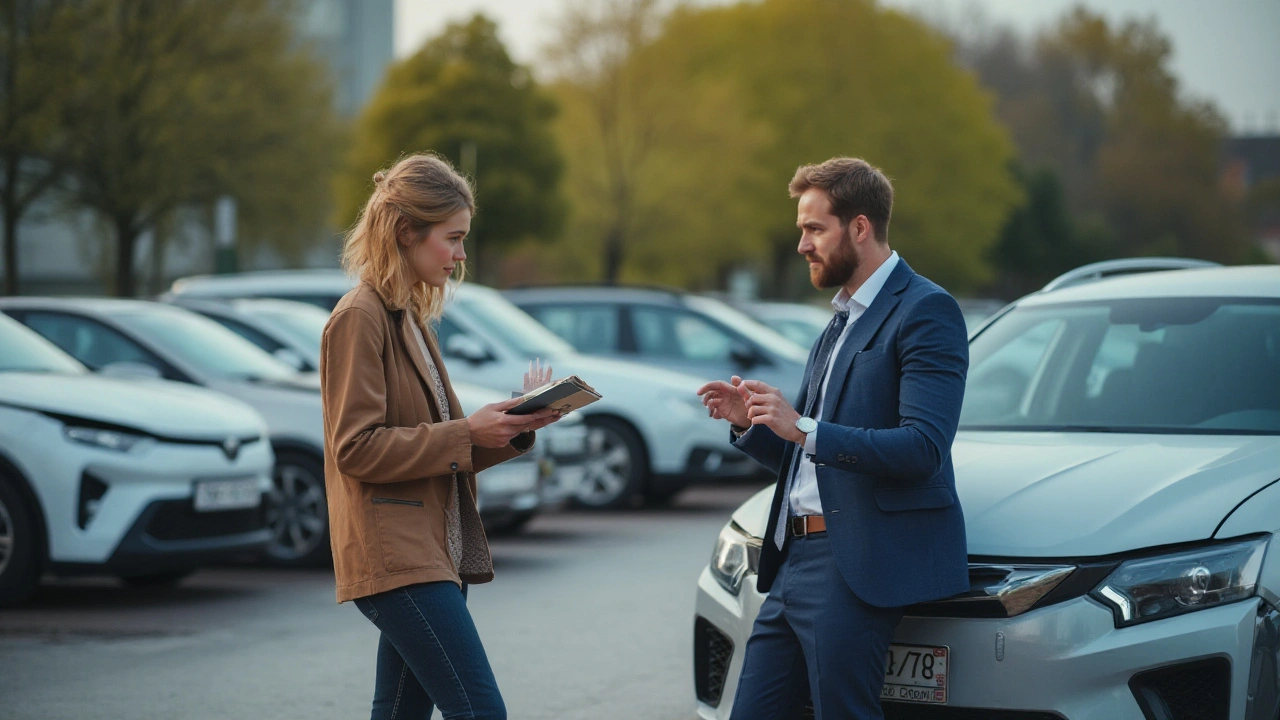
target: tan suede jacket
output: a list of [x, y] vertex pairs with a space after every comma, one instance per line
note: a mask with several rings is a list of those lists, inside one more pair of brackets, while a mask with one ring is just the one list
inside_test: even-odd
[[[320, 369], [325, 443], [325, 475], [338, 603], [417, 583], [441, 581], [484, 583], [493, 578], [491, 557], [476, 508], [476, 473], [530, 449], [534, 434], [526, 433], [501, 450], [473, 447], [468, 426], [450, 384], [433, 333], [425, 332], [430, 351], [444, 383], [451, 420], [442, 422], [435, 400], [434, 382], [414, 336], [408, 313], [387, 308], [371, 285], [361, 284], [338, 303], [323, 333]], [[470, 556], [480, 555], [482, 568], [460, 575], [452, 562], [447, 543], [447, 514], [457, 472], [459, 513]]]

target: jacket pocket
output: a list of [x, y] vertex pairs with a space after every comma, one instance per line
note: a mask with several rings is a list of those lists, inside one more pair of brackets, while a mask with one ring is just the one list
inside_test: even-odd
[[892, 512], [948, 508], [956, 502], [950, 489], [946, 486], [927, 486], [912, 488], [883, 488], [875, 490], [875, 501], [881, 511]]
[[372, 503], [374, 519], [385, 571], [394, 573], [427, 565], [426, 553], [430, 523], [422, 501], [404, 500], [389, 498], [373, 498]]
[[408, 500], [391, 498], [375, 497], [370, 500], [374, 505], [381, 504], [386, 504], [405, 505], [415, 507], [424, 507], [424, 501]]

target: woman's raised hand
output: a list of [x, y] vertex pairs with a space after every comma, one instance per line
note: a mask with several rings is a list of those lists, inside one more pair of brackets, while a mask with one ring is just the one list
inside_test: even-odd
[[523, 392], [528, 393], [546, 384], [551, 381], [552, 373], [552, 368], [548, 365], [545, 369], [541, 366], [540, 357], [529, 363], [529, 370], [524, 374], [523, 383]]
[[501, 448], [509, 444], [512, 439], [523, 432], [537, 430], [560, 419], [561, 413], [552, 409], [545, 409], [524, 415], [510, 415], [506, 411], [517, 406], [521, 401], [520, 397], [483, 406], [476, 412], [466, 418], [470, 431], [472, 444], [480, 447], [491, 448]]

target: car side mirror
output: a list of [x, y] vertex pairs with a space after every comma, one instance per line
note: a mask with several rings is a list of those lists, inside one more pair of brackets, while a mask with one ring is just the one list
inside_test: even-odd
[[291, 348], [281, 347], [271, 353], [274, 357], [297, 371], [303, 371], [308, 369], [308, 364], [305, 358], [299, 353]]
[[447, 356], [459, 358], [476, 365], [492, 360], [492, 356], [481, 342], [470, 336], [461, 334], [457, 334], [452, 336], [446, 341], [444, 351]]
[[744, 344], [735, 344], [731, 349], [729, 355], [731, 360], [745, 370], [749, 370], [759, 364], [763, 359], [759, 353], [753, 348]]
[[110, 363], [100, 368], [97, 372], [104, 376], [122, 379], [159, 379], [163, 377], [160, 370], [151, 365], [143, 363], [130, 361], [119, 361]]

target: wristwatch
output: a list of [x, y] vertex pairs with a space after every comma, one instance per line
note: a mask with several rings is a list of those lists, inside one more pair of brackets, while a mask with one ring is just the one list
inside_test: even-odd
[[803, 433], [807, 435], [818, 428], [818, 422], [813, 418], [802, 416], [796, 420], [795, 427]]

